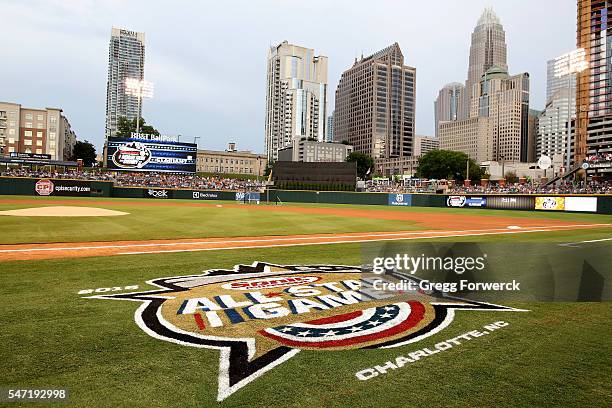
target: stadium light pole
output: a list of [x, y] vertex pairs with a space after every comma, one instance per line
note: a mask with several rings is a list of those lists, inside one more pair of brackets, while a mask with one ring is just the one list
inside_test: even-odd
[[554, 76], [557, 78], [561, 78], [567, 75], [568, 105], [568, 117], [566, 141], [566, 158], [565, 162], [566, 172], [569, 172], [570, 167], [571, 139], [571, 107], [572, 93], [571, 86], [572, 74], [578, 74], [588, 68], [589, 64], [586, 58], [586, 52], [584, 48], [579, 48], [563, 55], [556, 59], [554, 65]]
[[125, 93], [130, 96], [136, 97], [138, 102], [137, 117], [137, 122], [136, 133], [139, 134], [141, 104], [143, 98], [153, 98], [153, 83], [148, 81], [143, 80], [136, 78], [126, 78], [125, 83], [126, 91]]
[[194, 142], [193, 143], [197, 145], [197, 140], [201, 138], [199, 136], [195, 136], [194, 138]]

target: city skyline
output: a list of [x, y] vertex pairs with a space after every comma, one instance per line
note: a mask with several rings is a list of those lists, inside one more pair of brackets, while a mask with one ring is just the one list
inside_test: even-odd
[[[229, 12], [224, 4], [198, 10], [167, 10], [153, 3], [137, 23], [130, 17], [141, 5], [95, 5], [91, 2], [34, 2], [8, 3], [2, 7], [17, 18], [9, 19], [2, 29], [15, 34], [19, 43], [9, 42], [6, 51], [8, 60], [15, 62], [3, 68], [6, 80], [0, 99], [35, 106], [62, 106], [80, 138], [93, 141], [100, 152], [104, 136], [106, 66], [108, 58], [108, 32], [112, 26], [147, 33], [147, 78], [156, 84], [156, 99], [146, 101], [142, 115], [163, 133], [184, 135], [186, 141], [199, 135], [201, 148], [223, 148], [229, 140], [256, 152], [263, 152], [263, 126], [265, 115], [265, 79], [267, 47], [285, 41], [313, 49], [329, 58], [328, 115], [334, 108], [333, 95], [342, 72], [351, 66], [355, 57], [370, 54], [396, 41], [400, 44], [408, 64], [417, 68], [416, 134], [434, 135], [433, 101], [442, 85], [465, 78], [471, 31], [485, 7], [491, 6], [503, 22], [512, 72], [530, 72], [532, 80], [532, 108], [544, 109], [546, 93], [546, 61], [575, 47], [575, 3], [562, 4], [552, 1], [543, 1], [520, 8], [520, 2], [478, 1], [458, 5], [448, 1], [436, 13], [436, 26], [426, 17], [431, 11], [428, 7], [382, 2], [373, 10], [363, 13], [366, 3], [320, 3], [325, 12], [291, 4], [288, 9], [275, 10], [272, 1], [254, 6], [245, 2], [238, 13]], [[303, 30], [303, 24], [278, 21], [278, 16], [303, 13], [305, 23], [316, 25], [314, 30]], [[529, 26], [524, 25], [524, 12], [527, 8], [534, 16], [545, 11], [551, 18]], [[354, 28], [365, 22], [381, 25], [384, 29], [370, 31]], [[44, 68], [50, 75], [35, 75], [42, 70], [40, 64], [31, 64], [33, 59], [46, 61]], [[332, 23], [341, 18], [352, 22], [341, 30]], [[30, 45], [43, 43], [37, 53], [23, 53]], [[398, 10], [390, 17], [382, 11], [387, 6]], [[383, 16], [402, 23], [383, 24]], [[238, 60], [242, 77], [231, 67]], [[66, 90], [61, 100], [56, 99], [60, 87]], [[236, 116], [235, 102], [240, 102], [241, 115]], [[431, 50], [444, 50], [444, 59]], [[314, 14], [319, 17], [317, 21], [308, 21]], [[202, 41], [196, 41], [194, 36], [201, 36]]]

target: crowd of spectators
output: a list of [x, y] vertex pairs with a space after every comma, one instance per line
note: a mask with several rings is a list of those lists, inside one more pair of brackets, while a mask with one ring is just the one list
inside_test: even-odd
[[181, 188], [201, 190], [229, 190], [260, 189], [263, 185], [262, 181], [246, 179], [246, 180], [232, 178], [216, 177], [201, 177], [197, 175], [190, 175], [155, 173], [119, 173], [99, 171], [84, 171], [80, 172], [74, 171], [65, 172], [53, 171], [43, 171], [31, 170], [27, 168], [11, 168], [1, 171], [0, 175], [10, 177], [27, 177], [42, 178], [87, 180], [100, 181], [108, 181], [113, 182], [115, 186], [122, 187], [136, 187], [177, 188]]
[[370, 192], [409, 193], [430, 193], [441, 190], [445, 191], [452, 194], [612, 194], [612, 183], [607, 181], [591, 181], [587, 183], [579, 182], [562, 181], [550, 186], [545, 186], [538, 183], [508, 183], [502, 186], [496, 183], [490, 183], [485, 186], [477, 185], [470, 186], [456, 185], [446, 187], [437, 187], [433, 184], [413, 185], [392, 182], [372, 184], [367, 185], [365, 191]]
[[[180, 188], [202, 190], [253, 190], [263, 188], [264, 182], [257, 180], [246, 180], [217, 176], [205, 177], [194, 175], [155, 173], [139, 173], [107, 172], [98, 170], [88, 171], [70, 171], [66, 172], [35, 170], [23, 167], [21, 168], [9, 168], [1, 171], [0, 175], [10, 177], [22, 177], [108, 181], [119, 187], [131, 187]], [[416, 185], [412, 185], [389, 181], [377, 183], [368, 180], [365, 190], [370, 192], [409, 193], [431, 193], [441, 189], [452, 194], [612, 194], [612, 183], [607, 181], [574, 182], [564, 181], [547, 186], [532, 182], [524, 183], [508, 183], [503, 186], [496, 183], [490, 183], [485, 186], [477, 185], [470, 186], [452, 185], [445, 189], [434, 183], [423, 183]]]
[[509, 184], [502, 186], [495, 184], [490, 184], [486, 186], [455, 186], [449, 190], [450, 193], [465, 194], [612, 194], [612, 183], [605, 181], [600, 182], [592, 181], [586, 183], [582, 181], [579, 182], [562, 181], [553, 185], [547, 186], [535, 183], [526, 183], [522, 184], [518, 183]]

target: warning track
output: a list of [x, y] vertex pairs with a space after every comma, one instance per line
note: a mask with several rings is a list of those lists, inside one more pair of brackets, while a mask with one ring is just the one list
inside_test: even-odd
[[280, 247], [385, 241], [474, 236], [520, 234], [594, 228], [611, 227], [611, 224], [564, 224], [542, 220], [531, 220], [532, 225], [525, 225], [514, 218], [512, 223], [505, 226], [473, 229], [463, 229], [386, 232], [276, 236], [217, 238], [168, 240], [93, 242], [36, 244], [0, 245], [0, 261], [31, 260], [121, 255], [154, 254], [219, 250]]

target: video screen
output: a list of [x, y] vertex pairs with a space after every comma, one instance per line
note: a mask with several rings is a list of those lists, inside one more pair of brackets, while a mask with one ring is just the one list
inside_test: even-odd
[[109, 137], [107, 145], [107, 168], [112, 170], [129, 171], [140, 171], [182, 173], [195, 173], [196, 169], [196, 163], [197, 145], [195, 144], [161, 140], [156, 140], [133, 138], [123, 138]]

